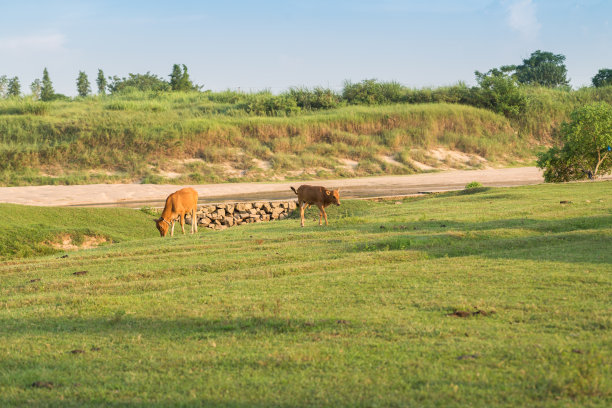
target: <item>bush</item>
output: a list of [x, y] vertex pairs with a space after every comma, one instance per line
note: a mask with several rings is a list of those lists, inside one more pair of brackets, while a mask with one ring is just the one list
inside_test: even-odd
[[340, 103], [340, 97], [330, 89], [317, 87], [311, 90], [307, 88], [291, 88], [286, 95], [286, 96], [295, 100], [298, 107], [307, 110], [330, 109], [338, 107]]
[[370, 79], [354, 84], [348, 81], [344, 85], [342, 97], [348, 104], [362, 104], [371, 105], [402, 102], [405, 98], [406, 90], [402, 85], [396, 82], [379, 82], [374, 79]]
[[475, 181], [474, 181], [469, 183], [465, 186], [465, 189], [480, 188], [484, 186], [479, 182]]
[[264, 92], [260, 93], [247, 95], [244, 102], [239, 105], [246, 112], [253, 115], [280, 116], [287, 116], [299, 113], [301, 108], [297, 106], [296, 100], [287, 95], [283, 95], [275, 96], [268, 92]]
[[577, 109], [570, 114], [570, 122], [562, 123], [561, 132], [564, 144], [562, 148], [553, 147], [546, 152], [539, 155], [538, 160], [538, 167], [545, 169], [544, 174], [546, 182], [559, 182], [579, 179], [587, 177], [592, 178], [600, 174], [608, 174], [612, 169], [612, 158], [611, 154], [612, 136], [612, 106], [604, 101], [587, 105]]

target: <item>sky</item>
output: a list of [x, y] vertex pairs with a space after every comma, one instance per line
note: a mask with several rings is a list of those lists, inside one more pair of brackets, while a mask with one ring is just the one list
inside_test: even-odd
[[150, 72], [167, 79], [173, 64], [186, 64], [193, 82], [215, 91], [226, 89], [252, 91], [267, 89], [277, 93], [295, 86], [321, 86], [340, 90], [346, 80], [356, 82], [366, 79], [391, 80], [415, 88], [451, 85], [460, 81], [475, 85], [474, 70], [485, 71], [502, 65], [519, 64], [536, 49], [565, 55], [571, 85], [576, 88], [590, 85], [591, 79], [601, 68], [612, 68], [612, 0], [602, 0], [264, 0], [169, 1], [141, 0], [59, 1], [0, 0], [0, 75], [18, 76], [24, 91], [29, 92], [29, 84], [47, 68], [57, 93], [75, 96], [78, 71], [86, 71], [94, 88], [98, 68], [108, 76]]

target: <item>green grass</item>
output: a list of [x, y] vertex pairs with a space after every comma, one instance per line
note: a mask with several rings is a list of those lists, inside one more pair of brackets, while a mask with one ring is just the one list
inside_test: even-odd
[[[233, 181], [250, 181], [302, 177], [346, 177], [391, 174], [409, 174], [417, 171], [413, 161], [429, 150], [442, 147], [484, 157], [495, 166], [532, 164], [537, 152], [556, 141], [556, 131], [572, 110], [592, 101], [612, 101], [612, 87], [563, 90], [534, 87], [520, 88], [527, 100], [526, 113], [510, 120], [490, 111], [456, 103], [453, 92], [464, 88], [450, 87], [433, 90], [408, 90], [424, 97], [415, 99], [437, 103], [404, 103], [374, 106], [337, 104], [335, 108], [322, 110], [294, 110], [289, 106], [283, 107], [286, 96], [275, 96], [269, 93], [203, 92], [129, 92], [116, 95], [44, 102], [15, 98], [0, 100], [0, 185], [80, 184], [95, 182], [137, 182], [182, 184]], [[463, 163], [445, 163], [460, 168], [479, 168], [479, 160]], [[343, 158], [364, 162], [362, 166], [348, 168], [342, 164]], [[383, 156], [403, 158], [398, 165], [387, 166]], [[436, 158], [427, 163], [439, 167], [445, 165]], [[256, 160], [266, 161], [267, 166], [257, 166]], [[268, 114], [266, 109], [281, 104]]]
[[58, 208], [32, 207], [8, 204], [0, 204], [0, 209], [3, 215], [3, 233], [0, 237], [0, 259], [22, 258], [45, 254], [50, 254], [60, 252], [48, 244], [59, 242], [60, 237], [68, 236], [77, 244], [81, 243], [85, 237], [98, 237], [110, 242], [117, 243], [130, 240], [155, 236], [153, 226], [153, 216], [144, 212], [120, 208], [104, 209], [80, 208]]
[[[611, 181], [498, 189], [475, 189], [395, 202], [344, 201], [342, 206], [329, 208], [330, 227], [319, 227], [313, 220], [317, 213], [310, 209], [305, 229], [299, 228], [299, 219], [245, 225], [221, 232], [201, 231], [198, 235], [160, 239], [140, 211], [125, 212], [126, 222], [110, 225], [109, 212], [92, 209], [89, 214], [100, 213], [99, 222], [77, 209], [36, 209], [12, 206], [2, 210], [20, 217], [0, 220], [4, 229], [23, 221], [62, 228], [50, 211], [74, 212], [75, 220], [68, 230], [86, 222], [85, 227], [123, 236], [126, 240], [99, 248], [49, 256], [5, 260], [0, 267], [0, 406], [332, 406], [482, 406], [523, 406], [604, 407], [612, 405], [612, 314], [610, 308], [612, 249]], [[53, 382], [51, 389], [31, 387], [37, 381]]]
[[[532, 157], [531, 143], [516, 134], [507, 119], [488, 111], [467, 106], [444, 104], [365, 106], [352, 106], [322, 111], [306, 112], [286, 117], [250, 116], [226, 103], [214, 102], [212, 94], [190, 94], [134, 94], [46, 103], [44, 115], [28, 114], [17, 109], [15, 101], [0, 101], [0, 185], [67, 184], [97, 182], [140, 181], [181, 184], [198, 182], [239, 181], [257, 181], [294, 175], [296, 171], [312, 176], [323, 170], [331, 177], [361, 176], [375, 174], [408, 174], [415, 171], [411, 163], [385, 167], [383, 156], [393, 156], [405, 150], [443, 147], [483, 156], [492, 162], [501, 164]], [[339, 159], [349, 159], [381, 164], [346, 170]], [[269, 162], [269, 169], [256, 167], [254, 159]], [[227, 163], [238, 171], [239, 175], [223, 170]], [[200, 165], [196, 172], [187, 168], [195, 163]], [[178, 173], [174, 178], [166, 176], [167, 172]]]

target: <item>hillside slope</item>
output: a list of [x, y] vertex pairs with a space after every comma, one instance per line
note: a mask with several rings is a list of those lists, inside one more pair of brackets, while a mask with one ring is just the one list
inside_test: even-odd
[[237, 116], [228, 113], [208, 112], [205, 107], [220, 106], [188, 94], [185, 101], [175, 96], [158, 108], [152, 108], [153, 101], [142, 100], [117, 106], [102, 99], [50, 103], [47, 114], [0, 114], [0, 151], [4, 159], [0, 164], [0, 184], [7, 185], [133, 181], [151, 182], [192, 183], [304, 178], [315, 177], [323, 178], [389, 174], [407, 174], [433, 168], [478, 168], [509, 163], [531, 157], [530, 144], [515, 133], [507, 119], [488, 111], [467, 106], [444, 104], [380, 106], [376, 107], [356, 106], [286, 117]]
[[[498, 167], [533, 162], [535, 151], [554, 142], [556, 130], [573, 109], [586, 103], [602, 100], [612, 102], [612, 87], [597, 89], [586, 88], [576, 91], [528, 87], [523, 89], [527, 102], [527, 112], [511, 120], [490, 111], [464, 105], [441, 103], [370, 106], [357, 105], [325, 110], [305, 110], [286, 116], [261, 116], [249, 111], [248, 100], [257, 99], [257, 95], [233, 93], [176, 93], [134, 92], [104, 97], [92, 97], [70, 101], [36, 102], [26, 99], [0, 100], [0, 185], [65, 184], [100, 182], [191, 183], [344, 177], [391, 174], [407, 174], [428, 170]], [[269, 94], [266, 102], [282, 103]]]

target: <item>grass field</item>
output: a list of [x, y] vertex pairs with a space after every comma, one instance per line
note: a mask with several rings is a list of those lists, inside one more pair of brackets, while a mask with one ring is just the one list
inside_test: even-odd
[[[5, 252], [0, 267], [0, 406], [180, 406], [193, 405], [247, 407], [341, 406], [606, 407], [612, 405], [612, 201], [612, 181], [475, 190], [394, 202], [347, 201], [329, 211], [330, 227], [316, 226], [312, 209], [305, 228], [299, 229], [299, 219], [245, 225], [220, 232], [202, 231], [197, 235], [160, 239], [147, 214], [135, 210], [65, 209], [0, 206], [4, 214], [19, 214], [24, 220], [2, 217], [0, 224], [21, 240], [32, 252]], [[114, 236], [114, 243], [94, 249], [40, 256], [40, 244], [54, 235], [75, 232]], [[46, 232], [36, 236], [36, 225]]]

